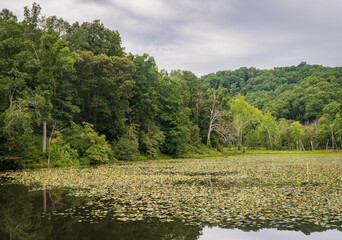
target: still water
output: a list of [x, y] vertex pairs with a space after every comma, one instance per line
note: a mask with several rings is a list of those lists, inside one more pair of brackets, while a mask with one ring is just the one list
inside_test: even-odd
[[335, 230], [328, 230], [324, 232], [313, 232], [306, 236], [303, 232], [297, 231], [280, 231], [276, 229], [263, 229], [256, 231], [248, 231], [248, 232], [237, 229], [224, 229], [217, 227], [210, 228], [206, 226], [202, 231], [202, 235], [197, 239], [202, 240], [252, 240], [250, 239], [257, 240], [287, 240], [291, 239], [300, 240], [342, 240], [342, 232]]
[[94, 221], [89, 220], [84, 207], [88, 199], [68, 196], [68, 191], [59, 189], [38, 191], [29, 190], [27, 187], [20, 185], [0, 184], [0, 240], [29, 239], [60, 239], [67, 240], [82, 239], [86, 240], [99, 239], [142, 240], [140, 239], [157, 240], [163, 239], [168, 240], [175, 239], [194, 240], [205, 240], [210, 239], [219, 240], [223, 239], [227, 240], [272, 239], [282, 240], [283, 239], [314, 240], [318, 239], [331, 240], [342, 240], [342, 231], [334, 229], [329, 230], [317, 229], [313, 229], [308, 226], [292, 231], [281, 229], [223, 229], [218, 227], [198, 226], [188, 225], [179, 220], [171, 222], [162, 222], [157, 219], [151, 219], [143, 221], [131, 222], [122, 222], [113, 220], [110, 216]]

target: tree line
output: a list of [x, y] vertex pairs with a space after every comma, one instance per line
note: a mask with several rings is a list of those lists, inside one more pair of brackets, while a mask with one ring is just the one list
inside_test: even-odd
[[47, 17], [41, 14], [41, 7], [35, 3], [30, 7], [24, 7], [24, 20], [19, 22], [10, 10], [4, 8], [0, 14], [0, 139], [1, 167], [31, 166], [89, 164], [114, 160], [134, 160], [170, 155], [175, 157], [209, 153], [215, 149], [251, 147], [255, 148], [313, 150], [323, 148], [342, 148], [341, 125], [342, 73], [341, 68], [330, 68], [302, 63], [296, 67], [278, 68], [271, 70], [262, 70], [242, 68], [235, 71], [224, 71], [199, 78], [190, 71], [173, 70], [169, 73], [165, 70], [159, 70], [153, 57], [147, 54], [137, 55], [126, 53], [121, 44], [120, 33], [107, 28], [99, 21], [70, 23], [55, 16]]

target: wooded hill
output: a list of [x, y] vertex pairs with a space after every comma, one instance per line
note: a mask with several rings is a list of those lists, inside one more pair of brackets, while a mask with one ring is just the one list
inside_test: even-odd
[[335, 108], [335, 114], [341, 111], [342, 95], [342, 67], [325, 67], [318, 65], [307, 65], [304, 61], [297, 66], [287, 67], [278, 67], [271, 70], [261, 70], [253, 68], [246, 68], [244, 67], [234, 71], [221, 71], [214, 74], [209, 74], [202, 77], [203, 83], [210, 83], [211, 88], [221, 86], [228, 89], [229, 95], [234, 96], [240, 93], [245, 96], [247, 101], [251, 104], [264, 112], [269, 112], [278, 119], [283, 118], [299, 121], [302, 123], [311, 122], [323, 116], [324, 112], [331, 112]]
[[165, 154], [178, 157], [209, 153], [215, 149], [222, 151], [226, 148], [252, 148], [313, 150], [321, 148], [342, 148], [341, 134], [342, 84], [341, 68], [332, 68], [302, 63], [295, 67], [287, 67], [264, 70], [241, 68], [234, 71], [222, 71], [199, 78], [189, 71], [174, 70], [169, 73], [158, 69], [153, 57], [146, 54], [141, 56], [125, 53], [119, 33], [105, 27], [99, 20], [81, 23], [70, 23], [55, 16], [49, 17], [43, 16], [39, 5], [33, 4], [31, 8], [25, 7], [23, 21], [19, 23], [11, 11], [4, 9], [0, 14], [0, 153], [0, 164], [2, 168], [14, 168], [24, 166], [31, 166], [87, 164], [116, 160], [133, 160], [159, 157]]

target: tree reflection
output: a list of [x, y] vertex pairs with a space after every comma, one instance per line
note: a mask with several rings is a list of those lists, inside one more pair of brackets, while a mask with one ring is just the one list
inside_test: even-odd
[[132, 240], [139, 239], [160, 240], [158, 239], [173, 240], [196, 240], [201, 234], [202, 228], [198, 226], [188, 226], [179, 220], [167, 223], [154, 219], [147, 221], [125, 223], [117, 221], [112, 221], [110, 218], [104, 219], [99, 223], [94, 224], [89, 222], [78, 223], [79, 216], [58, 216], [54, 215], [55, 211], [62, 212], [67, 208], [80, 207], [85, 205], [85, 199], [67, 196], [65, 195], [65, 191], [45, 189], [41, 191], [30, 191], [24, 185], [8, 185], [0, 186], [0, 239], [23, 240], [58, 239], [69, 240], [76, 239], [128, 239]]
[[1, 214], [0, 222], [1, 230], [0, 235], [0, 239], [23, 239], [27, 240], [34, 239], [45, 239], [45, 234], [42, 232], [40, 227], [42, 222], [41, 214], [35, 210], [34, 202], [33, 200], [38, 197], [37, 192], [28, 192], [26, 187], [19, 185], [7, 185], [0, 188], [0, 216]]
[[[80, 218], [86, 216], [84, 212], [75, 210], [76, 214], [67, 214], [66, 209], [83, 209], [89, 199], [74, 197], [67, 195], [67, 191], [59, 189], [45, 189], [41, 191], [30, 191], [24, 185], [0, 185], [0, 239], [20, 240], [61, 239], [65, 240], [82, 239], [86, 240], [97, 239], [120, 239], [139, 240], [143, 239], [154, 240], [195, 240], [201, 237], [203, 226], [190, 226], [185, 224], [180, 220], [176, 220], [172, 222], [162, 222], [158, 219], [151, 219], [143, 221], [129, 222], [113, 221], [111, 214], [95, 223], [88, 221], [79, 222]], [[325, 228], [310, 224], [300, 224], [290, 229], [285, 225], [272, 223], [264, 224], [259, 223], [252, 226], [246, 226], [226, 225], [226, 228], [236, 228], [246, 231], [256, 231], [266, 228], [273, 228], [277, 227], [278, 230], [285, 230], [300, 231], [308, 235], [314, 232], [318, 232], [328, 230]], [[54, 213], [63, 213], [61, 216]]]

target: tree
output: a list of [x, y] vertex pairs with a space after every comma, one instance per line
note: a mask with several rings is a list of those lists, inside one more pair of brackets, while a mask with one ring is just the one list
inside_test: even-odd
[[118, 31], [114, 31], [107, 28], [99, 21], [101, 20], [96, 20], [91, 23], [87, 22], [82, 23], [81, 25], [77, 22], [73, 24], [68, 28], [67, 39], [71, 45], [71, 49], [75, 50], [90, 51], [97, 55], [104, 54], [108, 56], [118, 56], [122, 57], [124, 55], [123, 50], [121, 46], [121, 38]]
[[132, 111], [130, 114], [134, 120], [139, 126], [142, 131], [146, 132], [148, 126], [150, 126], [155, 122], [158, 111], [159, 104], [158, 102], [159, 98], [158, 87], [159, 89], [158, 70], [154, 58], [149, 56], [148, 54], [145, 54], [141, 56], [130, 56], [135, 66], [135, 71], [133, 77], [135, 84], [132, 90], [132, 96], [129, 100]]
[[[39, 94], [45, 99], [45, 103], [40, 106], [41, 116], [42, 114], [43, 130], [43, 153], [47, 152], [46, 151], [47, 125], [47, 120], [51, 119], [51, 114], [58, 99], [57, 96], [57, 88], [59, 84], [60, 79], [64, 77], [67, 72], [73, 71], [73, 67], [78, 58], [78, 54], [71, 52], [67, 46], [67, 42], [59, 39], [57, 34], [53, 33], [54, 34], [44, 34], [41, 39], [40, 46], [38, 52], [37, 59], [40, 64], [40, 70], [38, 74], [38, 77], [40, 81], [40, 85], [36, 89]], [[77, 111], [77, 108], [71, 108], [70, 111]]]
[[65, 139], [65, 143], [70, 145], [70, 147], [77, 150], [81, 158], [80, 160], [82, 164], [105, 162], [109, 161], [112, 157], [111, 150], [110, 146], [106, 140], [104, 135], [100, 135], [94, 130], [93, 125], [85, 122], [83, 122], [82, 125], [73, 124], [71, 128], [66, 129], [64, 132]]
[[296, 148], [298, 152], [299, 149], [305, 151], [305, 148], [302, 141], [304, 134], [303, 126], [297, 121], [296, 121], [292, 123], [291, 126], [292, 131], [295, 143], [296, 143]]
[[290, 150], [293, 150], [294, 146], [293, 133], [291, 128], [292, 120], [287, 120], [283, 118], [280, 118], [277, 123], [279, 131], [279, 142], [280, 146], [285, 147]]
[[34, 74], [37, 72], [38, 67], [38, 63], [32, 52], [32, 42], [28, 41], [25, 41], [23, 34], [23, 29], [21, 25], [11, 20], [0, 20], [0, 60], [0, 82], [1, 90], [5, 92], [8, 100], [6, 107], [12, 108], [13, 103], [17, 97], [23, 97], [29, 93], [33, 87], [30, 83]]
[[319, 144], [319, 136], [320, 126], [317, 119], [310, 124], [306, 123], [305, 126], [304, 131], [304, 136], [307, 140], [308, 141], [310, 146], [311, 146], [311, 151], [315, 151], [315, 150]]
[[262, 115], [261, 114], [258, 116], [261, 116], [260, 123], [261, 124], [263, 128], [265, 128], [268, 134], [268, 138], [271, 150], [273, 150], [273, 143], [278, 132], [278, 128], [274, 117], [268, 112], [266, 114]]
[[160, 95], [159, 104], [158, 123], [165, 136], [165, 142], [162, 147], [162, 151], [167, 154], [175, 156], [180, 156], [184, 152], [185, 146], [189, 140], [189, 131], [188, 127], [189, 123], [189, 109], [184, 105], [182, 96], [181, 95], [181, 80], [177, 77], [170, 78], [167, 74], [163, 76], [160, 76], [160, 87], [159, 91]]
[[37, 139], [34, 134], [34, 127], [39, 121], [40, 117], [38, 109], [39, 103], [41, 99], [33, 99], [26, 98], [28, 99], [17, 99], [13, 104], [12, 108], [8, 108], [5, 112], [5, 116], [1, 130], [1, 135], [5, 137], [7, 141], [7, 149], [9, 155], [13, 155], [17, 157], [22, 157], [21, 164], [25, 161], [31, 161], [38, 162], [41, 158], [41, 151], [38, 151]]
[[226, 127], [221, 123], [221, 121], [229, 116], [228, 112], [229, 108], [228, 102], [229, 100], [229, 96], [226, 89], [220, 87], [217, 89], [211, 89], [209, 94], [210, 98], [209, 100], [211, 105], [210, 112], [209, 121], [209, 125], [207, 137], [207, 145], [208, 147], [210, 143], [210, 139], [212, 131], [215, 131], [223, 135], [227, 135], [225, 131]]
[[133, 74], [135, 70], [133, 62], [126, 57], [119, 57], [115, 56], [109, 57], [103, 54], [96, 56], [90, 52], [79, 51], [82, 60], [75, 65], [77, 76], [75, 83], [78, 87], [77, 92], [77, 97], [73, 100], [79, 104], [81, 110], [75, 119], [76, 123], [85, 120], [93, 124], [95, 129], [106, 136], [111, 140], [115, 139], [119, 136], [124, 133], [125, 124], [127, 120], [127, 114], [131, 111], [129, 103], [134, 85]]
[[24, 19], [23, 23], [24, 29], [25, 38], [32, 41], [34, 43], [33, 48], [36, 52], [36, 48], [39, 47], [41, 37], [42, 37], [43, 33], [42, 28], [43, 20], [41, 14], [41, 9], [40, 5], [34, 2], [30, 10], [27, 5], [24, 8]]
[[16, 22], [17, 20], [17, 16], [14, 15], [13, 12], [7, 9], [3, 9], [0, 13], [0, 18], [4, 20], [12, 20]]
[[247, 103], [244, 99], [244, 97], [239, 94], [232, 102], [231, 105], [231, 110], [233, 118], [233, 123], [235, 127], [236, 131], [236, 135], [238, 138], [238, 144], [240, 145], [242, 144], [243, 136], [243, 131], [247, 126], [249, 124], [253, 122], [254, 121], [259, 121], [260, 118], [261, 120], [261, 111]]
[[[0, 93], [1, 97], [0, 108], [0, 117], [1, 125], [5, 127], [0, 129], [3, 137], [9, 151], [24, 150], [24, 145], [28, 146], [23, 139], [32, 139], [32, 128], [30, 131], [27, 127], [32, 125], [34, 121], [30, 118], [35, 118], [28, 111], [27, 109], [30, 105], [26, 104], [33, 93], [35, 86], [34, 82], [35, 76], [39, 69], [39, 64], [33, 53], [32, 46], [32, 42], [25, 40], [23, 32], [24, 33], [22, 25], [12, 20], [5, 20], [0, 17]], [[27, 129], [27, 134], [19, 130], [21, 129]], [[14, 126], [15, 123], [19, 124], [18, 126]], [[32, 143], [35, 141], [30, 141], [28, 142]]]
[[329, 114], [325, 113], [319, 120], [320, 128], [320, 135], [322, 140], [326, 141], [326, 151], [328, 148], [329, 142], [331, 139], [331, 146], [333, 150], [336, 146], [337, 149], [337, 146], [335, 138], [334, 120]]
[[340, 114], [341, 113], [337, 113], [335, 116], [335, 118], [333, 124], [333, 128], [337, 138], [340, 143], [340, 149], [342, 149], [342, 118]]
[[180, 78], [186, 83], [189, 93], [189, 101], [188, 105], [191, 110], [190, 121], [194, 124], [198, 126], [200, 125], [199, 121], [205, 105], [206, 103], [205, 101], [206, 93], [208, 90], [208, 85], [206, 85], [202, 84], [200, 80], [196, 75], [189, 71], [182, 71]]

